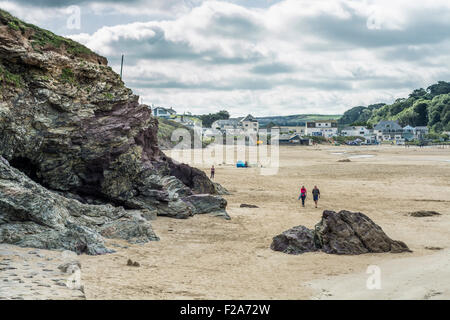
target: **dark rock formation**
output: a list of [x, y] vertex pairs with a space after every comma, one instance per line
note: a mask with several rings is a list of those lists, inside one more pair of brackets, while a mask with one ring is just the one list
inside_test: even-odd
[[127, 266], [140, 267], [140, 263], [136, 261], [133, 262], [131, 259], [128, 259], [127, 262]]
[[368, 253], [374, 253], [389, 252], [393, 253], [410, 252], [409, 248], [403, 242], [390, 239], [379, 226], [364, 214], [357, 212], [341, 211], [337, 213], [333, 211], [324, 211], [321, 221], [316, 225], [314, 230], [301, 226], [289, 230], [280, 235], [274, 237], [271, 247], [273, 250], [280, 251], [291, 254], [297, 254], [321, 250], [326, 253], [333, 254], [343, 254], [352, 255]]
[[415, 217], [428, 217], [441, 215], [441, 214], [435, 211], [428, 211], [420, 210], [422, 211], [417, 211], [409, 213], [410, 216]]
[[66, 198], [58, 194], [48, 190], [33, 181], [16, 169], [9, 166], [6, 160], [0, 157], [0, 243], [7, 243], [27, 247], [33, 247], [45, 249], [67, 249], [78, 253], [101, 254], [113, 252], [105, 247], [103, 237], [124, 239], [134, 242], [147, 242], [151, 240], [158, 240], [148, 221], [133, 214], [129, 214], [122, 208], [105, 205], [89, 205], [83, 204], [76, 200]]
[[240, 208], [259, 208], [258, 206], [250, 204], [242, 204], [241, 203]]
[[194, 214], [203, 214], [208, 213], [208, 214], [224, 218], [224, 219], [229, 220], [230, 218], [228, 214], [226, 213], [225, 209], [227, 204], [226, 200], [218, 196], [204, 194], [200, 195], [194, 195], [187, 197], [183, 199], [189, 206], [192, 210]]
[[314, 239], [314, 231], [307, 228], [303, 226], [298, 226], [284, 232], [281, 234], [273, 238], [273, 241], [271, 245], [271, 249], [276, 251], [280, 251], [289, 254], [301, 254], [301, 253], [317, 251], [320, 250], [315, 246]]
[[107, 60], [75, 42], [21, 21], [0, 9], [0, 242], [49, 249], [68, 249], [79, 253], [100, 254], [110, 252], [104, 245], [102, 237], [121, 238], [137, 244], [157, 239], [148, 221], [160, 215], [184, 219], [197, 213], [210, 213], [229, 218], [225, 211], [226, 201], [220, 197], [211, 195], [220, 193], [220, 187], [209, 179], [204, 172], [168, 158], [158, 147], [158, 120], [152, 117], [149, 106], [139, 104], [139, 98], [126, 88], [119, 76], [107, 64]]
[[110, 203], [132, 209], [146, 209], [161, 215], [184, 218], [193, 215], [192, 209], [183, 198], [198, 194], [217, 194], [217, 187], [202, 171], [174, 161], [163, 154], [158, 147], [158, 120], [152, 117], [149, 106], [139, 104], [138, 97], [125, 87], [119, 76], [108, 66], [106, 60], [76, 42], [60, 37], [40, 28], [24, 23], [0, 10], [0, 134], [0, 155], [35, 181], [49, 189], [70, 195], [85, 203]]

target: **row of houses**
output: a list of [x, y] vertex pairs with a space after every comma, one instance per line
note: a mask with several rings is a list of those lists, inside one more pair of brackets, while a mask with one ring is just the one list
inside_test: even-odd
[[380, 121], [372, 130], [364, 126], [354, 126], [343, 128], [339, 134], [343, 136], [354, 136], [363, 137], [370, 142], [381, 142], [386, 141], [398, 143], [402, 143], [406, 141], [423, 140], [429, 132], [428, 126], [421, 126], [413, 127], [408, 125], [404, 127], [400, 126], [397, 121]]
[[[295, 126], [273, 126], [267, 131], [276, 130], [280, 133], [280, 142], [304, 144], [304, 136], [319, 136], [329, 139], [337, 136], [358, 137], [363, 137], [367, 142], [372, 143], [387, 141], [397, 143], [402, 143], [406, 141], [421, 140], [430, 132], [426, 126], [421, 126], [413, 127], [408, 125], [404, 127], [400, 126], [397, 121], [380, 121], [372, 130], [364, 126], [348, 126], [339, 130], [337, 120], [323, 120], [319, 121], [307, 121]], [[210, 129], [203, 129], [204, 133], [214, 134], [216, 132], [225, 132], [233, 134], [239, 134], [258, 133], [260, 129], [260, 125], [257, 119], [250, 114], [245, 117], [233, 118], [225, 120], [218, 120], [213, 123]], [[188, 115], [177, 115], [176, 111], [172, 108], [152, 107], [154, 116], [176, 121], [190, 127], [202, 126], [200, 121], [200, 123]]]

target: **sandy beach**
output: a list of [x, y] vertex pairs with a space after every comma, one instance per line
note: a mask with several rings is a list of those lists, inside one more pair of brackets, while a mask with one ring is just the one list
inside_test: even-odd
[[[280, 168], [278, 174], [271, 176], [258, 175], [258, 168], [238, 169], [232, 166], [217, 166], [216, 180], [233, 193], [227, 197], [230, 221], [206, 215], [198, 215], [186, 221], [160, 217], [151, 223], [161, 240], [143, 245], [131, 245], [125, 242], [113, 241], [118, 253], [101, 256], [81, 256], [83, 281], [87, 299], [268, 299], [367, 298], [390, 299], [403, 298], [420, 299], [449, 297], [450, 282], [448, 274], [450, 235], [450, 149], [426, 148], [408, 148], [391, 146], [341, 147], [324, 146], [316, 147], [280, 147]], [[313, 253], [294, 256], [272, 251], [269, 247], [273, 236], [297, 225], [312, 227], [319, 221], [324, 209], [337, 211], [343, 209], [363, 212], [380, 225], [391, 238], [405, 242], [414, 252], [398, 254], [368, 254], [356, 256], [342, 256]], [[316, 210], [310, 198], [305, 209], [297, 201], [299, 187], [302, 183], [310, 190], [317, 183], [323, 196]], [[366, 288], [367, 268], [371, 265], [381, 266], [383, 290], [375, 292]], [[440, 212], [441, 216], [417, 218], [406, 215], [414, 210], [434, 210]], [[128, 258], [141, 263], [139, 268], [125, 266]], [[239, 208], [242, 203], [256, 205], [260, 208]], [[336, 162], [346, 158], [352, 159], [349, 163]]]

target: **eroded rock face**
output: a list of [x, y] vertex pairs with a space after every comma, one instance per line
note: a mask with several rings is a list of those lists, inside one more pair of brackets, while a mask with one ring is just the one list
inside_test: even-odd
[[67, 198], [46, 189], [33, 181], [18, 170], [11, 167], [5, 159], [0, 156], [0, 243], [5, 243], [28, 247], [47, 249], [65, 249], [79, 253], [96, 254], [105, 254], [113, 251], [105, 247], [103, 237], [124, 239], [134, 242], [146, 242], [158, 239], [148, 221], [133, 214], [129, 214], [122, 208], [109, 205], [85, 205], [76, 200]]
[[276, 251], [280, 251], [290, 254], [300, 254], [306, 252], [321, 251], [331, 254], [339, 254], [354, 255], [368, 253], [374, 253], [389, 252], [393, 253], [410, 252], [406, 244], [400, 241], [393, 240], [386, 235], [383, 230], [368, 217], [362, 213], [356, 212], [351, 212], [343, 210], [337, 213], [333, 211], [324, 211], [321, 221], [316, 225], [314, 231], [303, 226], [295, 227], [273, 238], [271, 248]]
[[146, 209], [166, 216], [185, 218], [193, 215], [193, 208], [184, 198], [200, 193], [217, 194], [217, 188], [202, 171], [174, 161], [164, 155], [159, 149], [157, 139], [158, 121], [151, 116], [151, 110], [145, 105], [139, 104], [138, 97], [125, 87], [119, 76], [107, 64], [106, 59], [97, 55], [81, 45], [20, 21], [0, 10], [0, 76], [2, 83], [0, 90], [0, 155], [35, 181], [49, 189], [66, 194], [75, 195], [82, 202], [110, 203], [132, 209]]

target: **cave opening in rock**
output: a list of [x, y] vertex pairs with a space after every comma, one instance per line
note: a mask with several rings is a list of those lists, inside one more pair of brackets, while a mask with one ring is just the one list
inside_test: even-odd
[[11, 166], [17, 169], [26, 175], [35, 182], [40, 183], [40, 179], [38, 175], [38, 167], [29, 159], [25, 157], [18, 157], [11, 159], [9, 162]]

